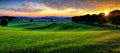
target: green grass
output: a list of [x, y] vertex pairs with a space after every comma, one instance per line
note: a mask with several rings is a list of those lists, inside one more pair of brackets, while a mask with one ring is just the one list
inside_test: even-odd
[[[47, 24], [31, 24], [28, 26], [23, 27], [25, 28], [19, 27], [18, 28], [14, 24], [14, 27], [11, 25], [13, 28], [10, 28], [10, 24], [9, 27], [0, 27], [0, 53], [115, 53], [120, 52], [120, 34], [119, 36], [120, 32], [119, 30], [105, 30], [100, 27], [91, 26], [85, 25], [81, 25], [83, 24], [78, 25], [71, 23], [73, 24], [59, 23], [51, 23]], [[69, 26], [71, 28], [65, 28]], [[16, 28], [14, 28], [15, 26]], [[42, 29], [43, 28], [45, 29]]]
[[14, 23], [11, 24], [10, 22], [9, 27], [16, 28], [21, 28], [27, 30], [33, 30], [37, 31], [35, 30], [42, 31], [85, 31], [88, 30], [86, 31], [97, 30], [101, 30], [105, 29], [105, 28], [94, 26], [86, 25], [82, 24], [70, 23], [16, 23], [12, 24]]

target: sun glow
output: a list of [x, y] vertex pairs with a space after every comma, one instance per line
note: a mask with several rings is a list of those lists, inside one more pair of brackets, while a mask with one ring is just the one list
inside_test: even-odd
[[105, 10], [107, 11], [104, 12], [106, 17], [107, 16], [109, 15], [109, 11]]

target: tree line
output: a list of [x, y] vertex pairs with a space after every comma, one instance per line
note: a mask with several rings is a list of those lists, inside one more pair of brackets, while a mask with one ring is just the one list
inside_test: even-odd
[[76, 16], [72, 17], [72, 22], [78, 23], [89, 24], [93, 24], [104, 25], [109, 22], [114, 25], [116, 25], [117, 28], [120, 24], [120, 10], [113, 10], [115, 11], [111, 11], [109, 14], [109, 15], [106, 16], [105, 13], [101, 13], [97, 15], [96, 14], [90, 15], [89, 14], [81, 16]]
[[[2, 16], [2, 18], [0, 18], [0, 25], [4, 27], [8, 26], [8, 23], [13, 21], [15, 19], [19, 20], [19, 19], [13, 16]], [[45, 19], [51, 21], [49, 22], [53, 22], [53, 19], [49, 18], [42, 18], [40, 19]], [[34, 22], [34, 18], [28, 18], [30, 22]]]

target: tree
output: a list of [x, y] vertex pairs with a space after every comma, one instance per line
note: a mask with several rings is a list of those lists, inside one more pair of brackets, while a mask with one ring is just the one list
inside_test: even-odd
[[30, 22], [33, 22], [33, 19], [31, 17]]
[[115, 10], [110, 12], [110, 16], [109, 21], [112, 23], [110, 24], [116, 25], [117, 29], [120, 24], [120, 10]]
[[111, 17], [116, 16], [120, 16], [120, 10], [113, 10], [115, 11], [111, 11], [110, 14]]
[[110, 18], [110, 20], [111, 24], [116, 25], [117, 29], [120, 24], [120, 16], [114, 16]]
[[51, 18], [49, 18], [50, 22], [53, 22], [53, 19]]
[[85, 23], [89, 24], [91, 21], [91, 15], [88, 14], [83, 16], [85, 17], [82, 19], [84, 19], [84, 23]]
[[100, 13], [97, 18], [97, 23], [100, 25], [105, 25], [103, 24], [107, 23], [107, 21], [104, 16], [105, 16], [105, 13]]
[[105, 18], [105, 14], [103, 13], [101, 13], [98, 15], [95, 14], [91, 15], [88, 14], [83, 16], [78, 16], [72, 17], [72, 21], [74, 22], [87, 24], [92, 24], [99, 23], [97, 24], [102, 25], [106, 23], [107, 23], [107, 19]]
[[76, 17], [72, 17], [72, 22], [76, 22], [76, 23], [80, 22], [80, 17], [78, 16], [74, 16]]
[[3, 26], [8, 26], [8, 20], [6, 18], [2, 18], [0, 22], [0, 25]]
[[8, 20], [9, 21], [13, 21], [11, 20], [16, 19], [16, 17], [10, 16], [2, 16], [2, 18], [4, 18]]
[[91, 23], [95, 24], [93, 23], [97, 22], [98, 15], [94, 14], [92, 15], [91, 16]]
[[98, 16], [96, 14], [92, 15], [86, 14], [88, 15], [78, 16], [72, 17], [72, 21], [74, 22], [87, 24], [94, 24], [96, 21]]

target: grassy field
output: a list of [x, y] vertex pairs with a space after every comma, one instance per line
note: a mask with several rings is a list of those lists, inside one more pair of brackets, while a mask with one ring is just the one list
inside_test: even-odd
[[8, 27], [0, 27], [0, 53], [119, 53], [120, 51], [120, 35], [120, 30], [110, 30], [100, 27], [85, 25], [81, 24], [69, 23], [27, 23], [15, 24], [11, 23]]

